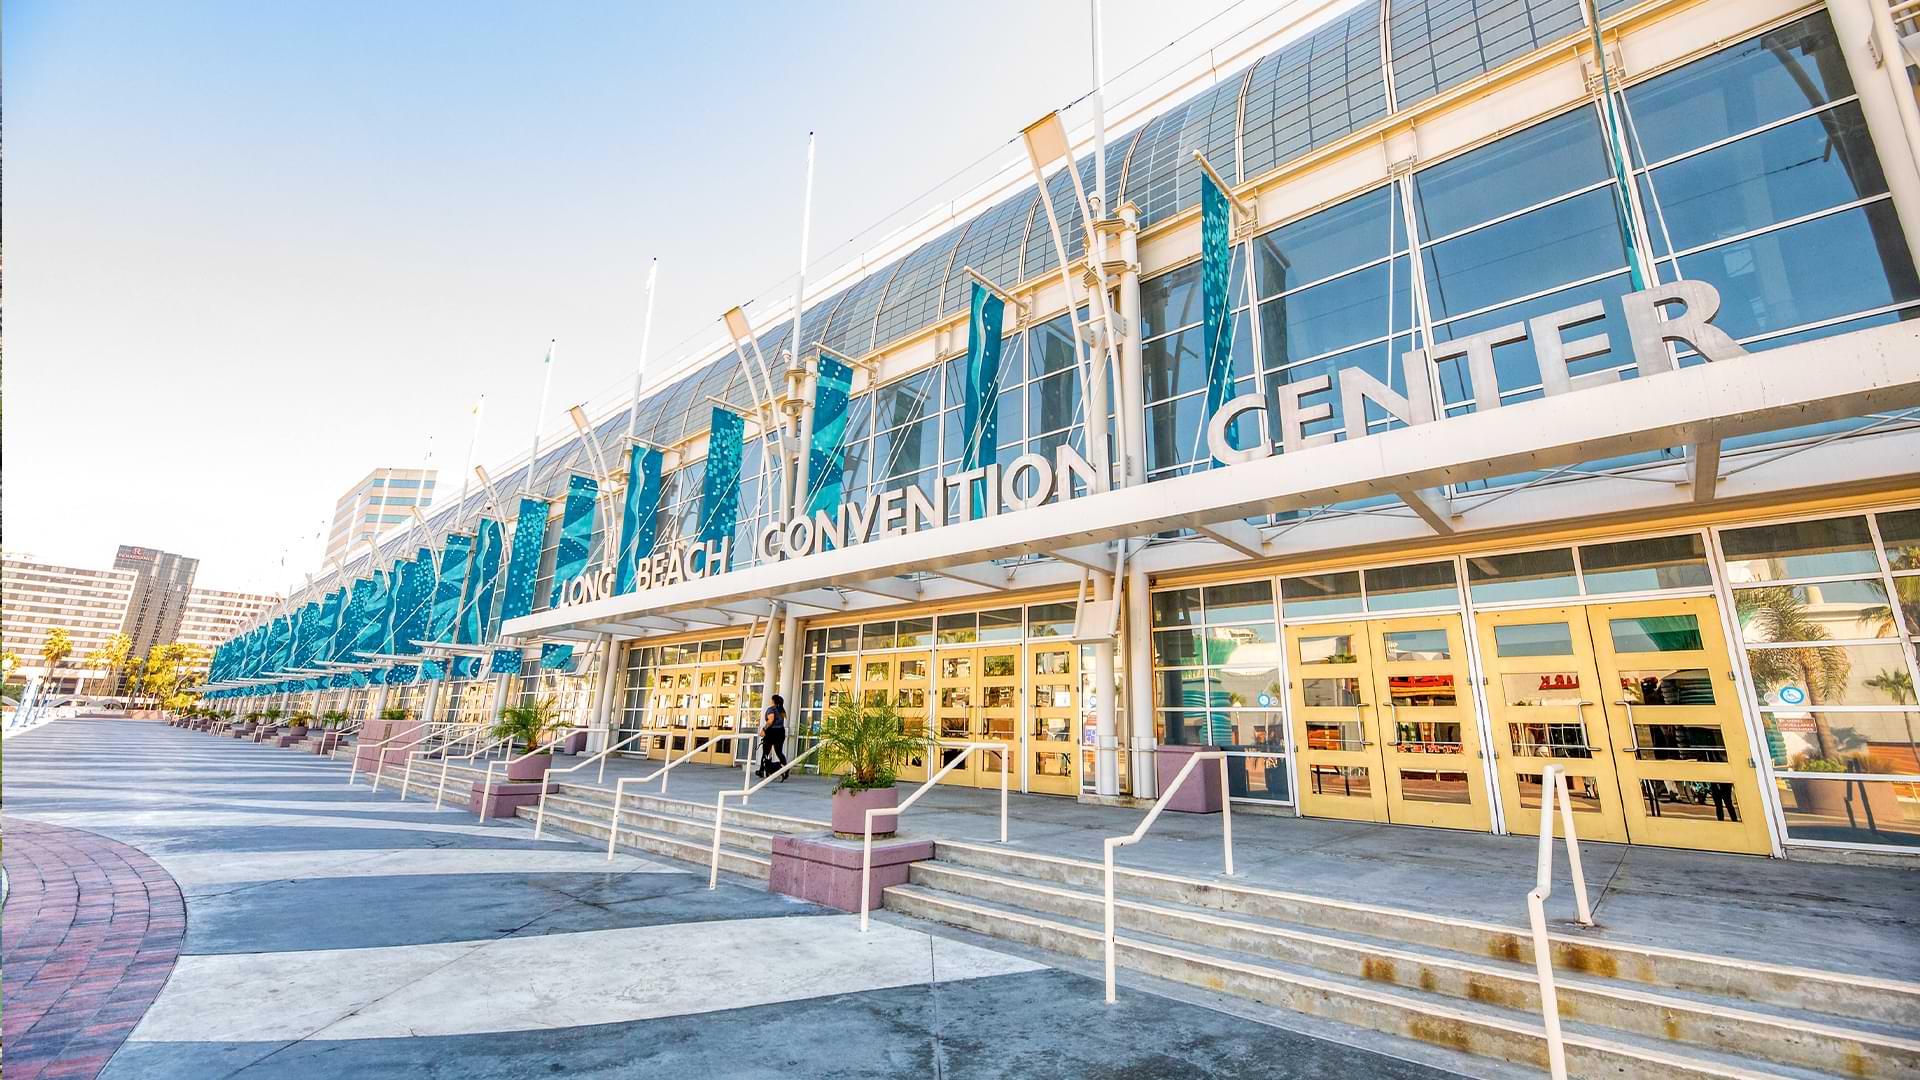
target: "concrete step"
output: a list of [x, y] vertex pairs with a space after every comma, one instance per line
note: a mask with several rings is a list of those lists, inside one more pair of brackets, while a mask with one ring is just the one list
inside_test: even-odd
[[[729, 799], [726, 811], [726, 823], [771, 833], [808, 834], [826, 831], [831, 827], [828, 822], [770, 813], [742, 806], [737, 799]], [[699, 802], [628, 790], [622, 796], [622, 808], [636, 808], [702, 822], [710, 829], [714, 807], [713, 802]], [[559, 792], [570, 797], [611, 806], [612, 789], [562, 783]]]
[[[684, 838], [643, 828], [630, 827], [622, 822], [618, 847], [648, 852], [689, 864], [689, 869], [703, 871], [708, 867], [711, 854], [709, 843], [701, 843]], [[608, 836], [609, 822], [604, 816], [596, 818], [555, 810], [550, 799], [546, 817], [546, 828], [560, 830], [594, 840], [603, 846]], [[770, 875], [770, 860], [762, 856], [732, 849], [723, 845], [720, 855], [720, 869], [733, 874], [765, 880]], [[519, 817], [531, 823], [537, 808], [522, 807], [517, 812]]]
[[[1538, 983], [1531, 966], [1416, 951], [1358, 938], [1308, 931], [1171, 903], [1115, 899], [1116, 929], [1185, 947], [1195, 946], [1233, 958], [1251, 958], [1358, 985], [1387, 985], [1435, 999], [1497, 1007], [1522, 1020], [1539, 1015]], [[1741, 1008], [1737, 1003], [1652, 993], [1617, 981], [1557, 977], [1559, 1012], [1566, 1023], [1588, 1026], [1605, 1037], [1683, 1043], [1712, 1052], [1819, 1071], [1847, 1061], [1849, 1075], [1883, 1076], [1920, 1075], [1920, 1042], [1884, 1031], [1866, 1030], [1807, 1014], [1784, 1015]], [[1098, 932], [1103, 916], [1100, 894], [930, 861], [913, 866], [911, 884], [939, 893], [1060, 917]]]
[[[711, 814], [703, 821], [645, 809], [628, 807], [622, 809], [620, 816], [622, 837], [628, 828], [636, 828], [710, 845], [713, 833]], [[611, 803], [582, 800], [563, 794], [548, 794], [547, 811], [549, 822], [556, 811], [604, 823], [611, 819]], [[760, 830], [741, 828], [728, 821], [722, 824], [722, 847], [770, 855], [774, 834]]]
[[[1597, 977], [1687, 994], [1701, 994], [1907, 1028], [1920, 1016], [1920, 984], [1609, 941], [1595, 936], [1549, 934], [1556, 975]], [[1117, 868], [1115, 894], [1212, 910], [1293, 926], [1366, 937], [1423, 950], [1530, 965], [1534, 956], [1531, 935], [1528, 930], [1406, 910], [1305, 895], [1218, 879], [1195, 879], [1151, 871]], [[937, 862], [1095, 892], [1103, 887], [1101, 864], [991, 845], [943, 841], [936, 844]], [[1516, 883], [1516, 906], [1520, 902], [1525, 882]]]
[[[1140, 934], [1116, 939], [1116, 965], [1148, 975], [1305, 1014], [1520, 1065], [1544, 1068], [1548, 1059], [1545, 1036], [1538, 1022], [1393, 987], [1352, 984], [1282, 965], [1233, 958], [1204, 949], [1164, 943]], [[1097, 961], [1102, 957], [1102, 933], [1092, 927], [908, 884], [886, 890], [887, 909], [1030, 946]], [[1570, 1074], [1583, 1077], [1657, 1076], [1682, 1080], [1750, 1080], [1808, 1075], [1798, 1070], [1778, 1070], [1716, 1056], [1683, 1053], [1570, 1031], [1564, 1039]]]

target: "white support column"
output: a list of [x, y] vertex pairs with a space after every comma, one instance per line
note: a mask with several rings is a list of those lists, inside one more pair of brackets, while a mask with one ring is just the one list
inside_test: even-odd
[[599, 650], [599, 669], [597, 675], [587, 748], [592, 752], [597, 752], [614, 742], [612, 735], [611, 709], [617, 675], [615, 664], [619, 649], [612, 635], [604, 635]]
[[381, 713], [386, 707], [388, 688], [386, 683], [378, 684], [373, 696], [369, 715], [358, 719], [365, 721], [378, 719]]
[[417, 727], [432, 723], [436, 712], [438, 699], [442, 686], [446, 684], [441, 680], [432, 680], [428, 682], [420, 714], [412, 719]]
[[1916, 102], [1900, 43], [1895, 35], [1886, 0], [1827, 0], [1827, 7], [1870, 134], [1874, 143], [1909, 251], [1920, 259], [1920, 103]]
[[1119, 235], [1119, 256], [1124, 265], [1119, 281], [1119, 309], [1122, 338], [1118, 378], [1118, 409], [1130, 422], [1123, 425], [1122, 484], [1129, 486], [1145, 482], [1146, 467], [1143, 345], [1141, 333], [1142, 319], [1138, 245], [1138, 209], [1129, 201], [1119, 208], [1118, 216], [1125, 224]]
[[802, 636], [799, 630], [799, 619], [790, 606], [783, 605], [786, 609], [783, 619], [778, 668], [778, 683], [774, 683], [770, 674], [769, 687], [777, 685], [787, 705], [791, 719], [797, 714], [800, 688], [800, 675], [803, 663]]
[[[1094, 684], [1096, 692], [1096, 762], [1095, 793], [1102, 796], [1115, 796], [1119, 794], [1117, 759], [1117, 690], [1115, 656], [1115, 643], [1108, 639], [1093, 645], [1095, 657]], [[1115, 581], [1112, 573], [1096, 573], [1092, 574], [1094, 598], [1097, 602], [1114, 600]]]
[[1151, 616], [1148, 593], [1148, 576], [1143, 568], [1129, 568], [1126, 585], [1127, 672], [1131, 793], [1136, 798], [1152, 799], [1158, 795], [1153, 752], [1155, 746], [1152, 701], [1151, 638]]

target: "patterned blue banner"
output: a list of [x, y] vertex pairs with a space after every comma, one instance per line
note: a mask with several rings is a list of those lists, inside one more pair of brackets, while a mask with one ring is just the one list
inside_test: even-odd
[[336, 643], [348, 596], [348, 590], [343, 586], [328, 595], [323, 603], [319, 631], [320, 637], [313, 655], [316, 660], [331, 660], [336, 658]]
[[345, 688], [351, 686], [351, 673], [347, 672], [334, 672], [329, 679], [329, 687], [336, 689]]
[[616, 594], [633, 592], [640, 562], [652, 555], [655, 544], [656, 515], [661, 491], [662, 454], [651, 447], [636, 445], [631, 448], [625, 493], [619, 557], [616, 572]]
[[356, 659], [350, 655], [358, 639], [360, 627], [367, 617], [372, 583], [369, 579], [361, 578], [352, 582], [336, 634], [332, 659], [336, 661], [349, 662]]
[[965, 376], [966, 380], [963, 414], [966, 443], [963, 451], [962, 468], [968, 470], [981, 468], [994, 463], [998, 457], [997, 418], [1005, 303], [976, 281], [972, 291]]
[[478, 656], [457, 656], [452, 658], [450, 677], [454, 679], [471, 679], [480, 675], [481, 661]]
[[403, 685], [415, 683], [419, 673], [419, 666], [411, 664], [394, 665], [389, 671], [387, 683], [394, 685]]
[[440, 681], [446, 678], [448, 670], [446, 661], [438, 659], [423, 659], [420, 663], [420, 681]]
[[419, 548], [413, 560], [402, 564], [397, 587], [392, 632], [394, 653], [408, 655], [420, 652], [417, 642], [428, 639], [430, 609], [434, 587], [433, 552], [428, 546]]
[[498, 675], [518, 674], [523, 662], [523, 652], [517, 648], [499, 648], [492, 651], [490, 658], [489, 669], [490, 673]]
[[728, 542], [725, 569], [731, 570], [734, 558], [732, 539], [737, 524], [740, 473], [743, 449], [744, 419], [737, 414], [720, 408], [713, 408], [700, 507], [700, 528], [697, 538], [703, 543]]
[[389, 655], [395, 653], [396, 623], [400, 615], [401, 590], [400, 585], [403, 577], [411, 568], [410, 560], [397, 559], [386, 575], [387, 588], [382, 612], [379, 617], [379, 630], [380, 640], [376, 652]]
[[387, 673], [385, 668], [375, 668], [369, 670], [364, 673], [369, 684], [376, 685], [384, 685], [387, 680]]
[[478, 523], [473, 559], [461, 608], [458, 642], [472, 644], [486, 640], [489, 634], [500, 568], [503, 543], [503, 529], [501, 523], [491, 518], [484, 518]]
[[352, 651], [364, 654], [378, 653], [386, 642], [387, 634], [385, 619], [389, 589], [388, 574], [376, 570], [369, 580], [368, 602]]
[[542, 644], [539, 665], [542, 670], [571, 671], [574, 660], [574, 646], [567, 644], [549, 642]]
[[531, 614], [540, 560], [548, 523], [549, 505], [546, 501], [523, 496], [520, 505], [508, 563], [507, 580], [501, 615], [502, 621]]
[[820, 510], [833, 511], [843, 501], [844, 445], [853, 368], [822, 353], [818, 358], [812, 437], [808, 452], [809, 497], [805, 511], [809, 516]]
[[460, 603], [463, 595], [473, 537], [467, 534], [453, 534], [448, 537], [441, 555], [440, 567], [431, 608], [430, 638], [435, 642], [450, 643], [454, 640]]
[[548, 604], [549, 608], [558, 605], [565, 585], [586, 572], [590, 556], [598, 485], [592, 477], [575, 474], [570, 477], [563, 510], [561, 532], [557, 550], [552, 592]]
[[1207, 391], [1204, 416], [1214, 416], [1232, 395], [1232, 314], [1230, 308], [1230, 276], [1232, 256], [1230, 232], [1230, 205], [1226, 195], [1209, 177], [1202, 175], [1202, 246], [1203, 342]]

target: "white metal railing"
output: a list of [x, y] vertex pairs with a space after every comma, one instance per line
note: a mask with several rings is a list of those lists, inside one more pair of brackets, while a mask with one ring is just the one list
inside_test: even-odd
[[1567, 1074], [1564, 1045], [1560, 1025], [1545, 914], [1545, 902], [1552, 892], [1552, 853], [1554, 804], [1558, 803], [1576, 902], [1578, 922], [1585, 927], [1593, 924], [1579, 853], [1575, 824], [1564, 766], [1556, 764], [1545, 767], [1541, 779], [1542, 794], [1536, 882], [1526, 899], [1534, 947], [1544, 1029], [1548, 1047], [1550, 1071], [1553, 1080], [1566, 1080]]
[[[550, 781], [553, 776], [569, 774], [598, 761], [600, 766], [595, 783], [603, 783], [606, 760], [614, 752], [638, 739], [649, 737], [671, 729], [661, 728], [641, 728], [628, 737], [563, 770], [549, 769], [546, 779]], [[550, 789], [549, 785], [543, 785], [536, 815], [535, 840], [540, 839], [543, 832], [545, 807]]]
[[[478, 747], [488, 728], [482, 723], [471, 725], [461, 725], [459, 733], [449, 738], [440, 746], [427, 749], [416, 749], [409, 752], [399, 794], [399, 801], [405, 801], [411, 784], [411, 777], [415, 762], [422, 758], [431, 758], [437, 754], [443, 761], [454, 756], [457, 751], [470, 743]], [[445, 777], [445, 768], [441, 775]]]
[[450, 764], [454, 760], [461, 760], [470, 762], [475, 758], [485, 756], [504, 749], [510, 754], [512, 740], [508, 738], [498, 738], [480, 745], [471, 753], [464, 755], [449, 755], [442, 758], [442, 767], [436, 791], [435, 810], [440, 809], [443, 805]]
[[[419, 738], [413, 741], [380, 753], [376, 765], [371, 791], [377, 792], [381, 785], [388, 754], [393, 750], [409, 751], [408, 760], [411, 761], [411, 752], [437, 738], [446, 738], [450, 732], [467, 726], [446, 722], [440, 722], [429, 725], [429, 730]], [[426, 753], [434, 752], [430, 748]]]
[[709, 889], [717, 889], [717, 877], [723, 828], [722, 823], [725, 801], [729, 798], [739, 798], [744, 806], [751, 795], [767, 785], [783, 778], [788, 772], [819, 751], [825, 744], [817, 741], [814, 745], [753, 786], [739, 791], [722, 790], [716, 794], [716, 807], [710, 859]]
[[[370, 748], [376, 750], [376, 758], [384, 759], [385, 751], [391, 744], [419, 736], [423, 737], [422, 732], [431, 729], [435, 724], [422, 722], [390, 735], [386, 738], [365, 746], [357, 746], [350, 771], [348, 784], [352, 784], [356, 781], [360, 756], [358, 750]], [[418, 739], [406, 745], [417, 745]]]
[[1142, 839], [1201, 761], [1217, 759], [1220, 763], [1222, 832], [1225, 876], [1234, 875], [1228, 762], [1233, 753], [1223, 751], [1204, 751], [1190, 754], [1187, 761], [1136, 828], [1127, 835], [1105, 838], [1103, 856], [1103, 941], [1105, 984], [1105, 1000], [1109, 1005], [1116, 1002], [1115, 973], [1116, 936], [1115, 931], [1115, 852], [1118, 847], [1133, 845]]
[[933, 788], [940, 779], [965, 762], [977, 750], [1000, 750], [1000, 843], [1008, 841], [1008, 791], [1010, 744], [1003, 742], [981, 742], [949, 743], [936, 740], [932, 744], [945, 749], [960, 749], [961, 753], [922, 783], [906, 800], [891, 808], [870, 808], [864, 812], [860, 897], [860, 932], [866, 932], [869, 924], [869, 897], [871, 873], [871, 847], [874, 819], [880, 815], [893, 815], [897, 831], [900, 815]]
[[721, 738], [739, 737], [730, 732], [710, 736], [696, 744], [679, 757], [670, 759], [654, 772], [642, 777], [626, 777], [616, 781], [609, 832], [607, 859], [612, 860], [619, 832], [621, 808], [626, 785], [630, 783], [645, 784], [657, 778], [661, 780], [660, 794], [664, 795], [667, 790], [667, 778], [671, 770], [686, 762]]
[[[573, 732], [586, 730], [585, 725], [570, 725], [555, 729], [566, 734], [550, 738], [544, 743], [529, 748], [526, 753], [513, 757], [510, 751], [504, 763], [507, 768], [537, 754], [545, 754], [551, 757], [553, 744], [561, 738], [569, 737]], [[479, 821], [484, 822], [488, 819], [491, 800], [491, 785], [494, 767], [501, 761], [489, 761], [483, 782]]]

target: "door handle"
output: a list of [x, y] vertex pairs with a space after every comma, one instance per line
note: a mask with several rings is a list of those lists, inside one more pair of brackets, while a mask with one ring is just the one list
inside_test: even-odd
[[1390, 700], [1385, 705], [1390, 711], [1390, 722], [1393, 726], [1393, 738], [1382, 740], [1384, 746], [1391, 747], [1397, 747], [1400, 741], [1398, 737], [1397, 702]]
[[1626, 749], [1637, 756], [1641, 749], [1637, 744], [1637, 729], [1635, 725], [1633, 714], [1633, 703], [1626, 699], [1620, 699], [1614, 703], [1625, 707], [1628, 726], [1629, 745]]

